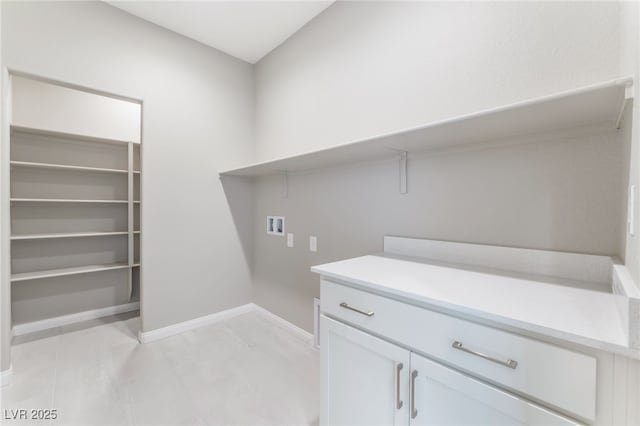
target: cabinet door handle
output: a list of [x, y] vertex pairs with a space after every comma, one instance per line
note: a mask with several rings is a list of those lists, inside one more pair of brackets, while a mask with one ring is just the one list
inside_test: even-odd
[[413, 370], [411, 375], [410, 392], [410, 404], [411, 418], [414, 419], [417, 417], [418, 413], [415, 402], [415, 381], [418, 375], [418, 371], [417, 370]]
[[400, 398], [400, 379], [401, 371], [403, 368], [403, 363], [397, 363], [396, 366], [395, 371], [396, 387], [395, 392], [396, 390], [396, 407], [399, 411], [403, 406], [403, 402]]
[[464, 347], [462, 342], [457, 341], [452, 342], [452, 348], [462, 351], [479, 357], [484, 359], [504, 366], [513, 369], [517, 369], [518, 362], [514, 360], [510, 359], [503, 361], [492, 357], [482, 353]]
[[374, 312], [372, 311], [365, 311], [355, 308], [351, 306], [345, 302], [341, 302], [339, 306], [350, 310], [366, 316], [370, 317], [374, 315]]

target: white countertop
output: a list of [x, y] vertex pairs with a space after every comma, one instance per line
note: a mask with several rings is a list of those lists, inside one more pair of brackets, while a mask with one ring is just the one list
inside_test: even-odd
[[444, 263], [420, 258], [413, 258], [384, 255], [369, 255], [312, 267], [311, 271], [326, 277], [350, 283], [426, 307], [430, 306], [504, 325], [509, 327], [590, 347], [609, 351], [640, 359], [640, 351], [629, 348], [627, 329], [620, 316], [617, 304], [621, 297], [610, 293], [586, 289], [583, 283], [565, 279]]

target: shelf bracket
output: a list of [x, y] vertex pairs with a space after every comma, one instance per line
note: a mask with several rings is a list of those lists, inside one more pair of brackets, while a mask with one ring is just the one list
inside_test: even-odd
[[128, 166], [127, 170], [128, 178], [128, 198], [127, 202], [128, 218], [127, 220], [128, 224], [128, 264], [129, 266], [128, 271], [128, 301], [132, 301], [133, 291], [133, 270], [132, 266], [134, 262], [134, 203], [134, 174], [133, 176], [134, 161], [133, 142], [128, 142]]
[[400, 181], [399, 190], [401, 194], [407, 194], [407, 155], [407, 151], [402, 151], [400, 155], [399, 166], [399, 179]]
[[617, 116], [615, 126], [617, 130], [621, 128], [622, 123], [625, 110], [628, 104], [633, 98], [633, 88], [630, 84], [625, 87], [625, 94], [621, 103]]
[[288, 198], [288, 173], [289, 172], [285, 171], [283, 173], [283, 198]]

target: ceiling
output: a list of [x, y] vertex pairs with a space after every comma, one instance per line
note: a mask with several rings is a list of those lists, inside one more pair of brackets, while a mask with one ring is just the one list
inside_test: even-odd
[[303, 0], [293, 1], [244, 1], [238, 0], [216, 1], [132, 1], [106, 0], [109, 4], [141, 18], [220, 50], [250, 63], [255, 63], [297, 31], [313, 18], [333, 3], [336, 0], [326, 1]]

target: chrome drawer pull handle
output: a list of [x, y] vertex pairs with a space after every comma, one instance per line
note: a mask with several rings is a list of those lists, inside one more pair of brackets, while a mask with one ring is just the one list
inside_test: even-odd
[[341, 302], [339, 306], [350, 310], [361, 314], [366, 316], [370, 317], [374, 315], [374, 312], [372, 311], [363, 311], [353, 307], [348, 304], [344, 302]]
[[400, 379], [401, 371], [403, 368], [403, 363], [398, 363], [396, 366], [396, 372], [395, 370], [396, 376], [396, 407], [399, 411], [403, 406], [403, 402], [400, 398]]
[[417, 417], [418, 413], [415, 402], [415, 382], [417, 375], [418, 377], [418, 372], [417, 370], [413, 370], [411, 377], [410, 391], [411, 395], [410, 405], [411, 405], [410, 409], [411, 413], [411, 418], [414, 419]]
[[462, 343], [458, 341], [454, 341], [452, 345], [453, 348], [480, 357], [484, 359], [504, 366], [512, 369], [516, 369], [518, 362], [514, 360], [508, 359], [507, 361], [503, 361], [484, 354], [482, 353], [465, 348]]

